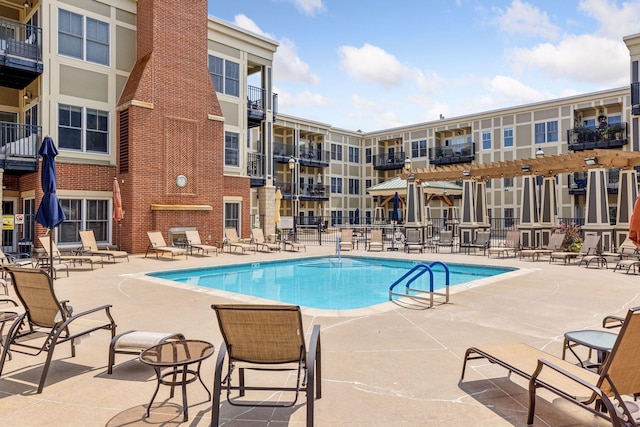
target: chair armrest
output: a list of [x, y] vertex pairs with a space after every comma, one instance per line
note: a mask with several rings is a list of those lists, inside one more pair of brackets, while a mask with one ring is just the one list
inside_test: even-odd
[[0, 303], [9, 303], [13, 304], [13, 306], [17, 307], [18, 305], [18, 303], [12, 299], [8, 298], [0, 298]]
[[625, 319], [623, 317], [611, 315], [607, 315], [609, 316], [604, 317], [602, 323], [602, 327], [608, 329], [621, 327], [623, 324]]
[[[66, 330], [70, 323], [80, 318], [99, 311], [104, 311], [109, 321], [110, 327], [115, 332], [116, 325], [114, 320], [110, 313], [110, 309], [113, 305], [104, 305], [91, 309], [90, 309], [74, 315], [66, 319], [62, 325], [58, 329], [57, 335]], [[69, 336], [64, 339], [67, 340], [75, 338], [81, 336], [99, 329], [104, 329], [107, 324], [92, 327], [88, 329]]]

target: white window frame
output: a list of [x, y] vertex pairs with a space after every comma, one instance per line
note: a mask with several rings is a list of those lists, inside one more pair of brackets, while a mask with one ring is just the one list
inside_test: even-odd
[[[77, 224], [77, 231], [88, 230], [87, 224], [90, 222], [88, 218], [88, 202], [102, 202], [106, 203], [105, 213], [107, 217], [98, 221], [106, 223], [106, 233], [108, 240], [104, 243], [110, 243], [110, 238], [112, 234], [112, 217], [110, 213], [112, 212], [112, 199], [99, 197], [93, 198], [60, 197], [61, 206], [66, 207], [65, 203], [69, 201], [75, 201], [79, 202], [80, 218], [76, 219], [68, 218], [58, 227], [63, 227], [72, 223]], [[63, 230], [60, 230], [56, 235], [56, 240], [61, 246], [76, 247], [81, 243], [79, 234], [76, 236], [78, 240], [63, 241], [59, 238], [63, 236]], [[91, 222], [95, 222], [97, 220], [91, 220]]]
[[[481, 135], [482, 141], [482, 150], [491, 150], [492, 148], [492, 132], [490, 131], [483, 131]], [[488, 142], [489, 147], [485, 147], [485, 142]]]
[[[241, 74], [240, 63], [235, 61], [230, 60], [214, 55], [208, 55], [209, 67], [212, 60], [221, 61], [221, 69], [219, 72], [215, 72], [210, 69], [208, 70], [215, 88], [216, 92], [231, 96], [238, 97], [240, 96], [240, 86]], [[227, 67], [229, 63], [237, 67], [238, 73], [237, 77], [229, 75]], [[231, 82], [235, 83], [236, 91], [230, 92]], [[217, 79], [220, 81], [221, 85], [216, 85], [215, 81]]]
[[[58, 8], [58, 55], [84, 61], [109, 67], [110, 66], [111, 46], [111, 30], [109, 22], [104, 21], [88, 16], [73, 12], [63, 8]], [[80, 17], [82, 20], [82, 34], [67, 33], [60, 28], [60, 13], [63, 12]], [[77, 56], [70, 53], [61, 53], [60, 34], [62, 34], [77, 38], [81, 40], [82, 47], [80, 56]], [[88, 37], [87, 22], [89, 20], [95, 22], [99, 25], [104, 25], [107, 29], [107, 33], [106, 42], [102, 40], [94, 40]], [[107, 47], [106, 62], [101, 62], [87, 59], [88, 53], [88, 45], [92, 43]]]
[[[508, 127], [503, 129], [503, 147], [505, 148], [509, 148], [514, 147], [514, 131], [513, 127]], [[510, 144], [507, 144], [507, 141], [510, 141]]]
[[[111, 151], [110, 136], [110, 115], [109, 111], [94, 108], [82, 107], [65, 103], [59, 103], [57, 110], [57, 127], [59, 140], [58, 141], [58, 148], [62, 151], [86, 153], [109, 156]], [[81, 110], [81, 124], [79, 128], [69, 126], [60, 124], [60, 107], [67, 107]], [[80, 149], [65, 147], [61, 145], [60, 128], [80, 129]], [[106, 142], [105, 151], [88, 150], [87, 148], [88, 132], [95, 132], [106, 135]], [[106, 130], [88, 128], [88, 112], [95, 112], [99, 115], [102, 114], [106, 114]]]

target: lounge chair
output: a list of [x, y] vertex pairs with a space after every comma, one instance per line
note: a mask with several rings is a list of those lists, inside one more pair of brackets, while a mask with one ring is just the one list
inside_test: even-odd
[[[55, 294], [53, 286], [53, 281], [44, 270], [14, 268], [10, 267], [6, 269], [11, 278], [15, 292], [25, 311], [20, 320], [13, 323], [7, 335], [6, 346], [2, 348], [2, 355], [0, 359], [0, 374], [1, 374], [8, 351], [34, 356], [47, 351], [47, 356], [43, 369], [38, 387], [37, 393], [41, 393], [43, 389], [54, 351], [57, 345], [67, 342], [71, 343], [71, 356], [75, 358], [75, 346], [77, 339], [88, 337], [89, 333], [103, 329], [111, 331], [111, 338], [115, 337], [116, 325], [110, 313], [110, 305], [105, 305], [78, 313], [72, 313], [71, 307], [67, 305], [65, 301], [60, 301]], [[39, 338], [43, 338], [42, 344], [38, 346], [32, 341]]]
[[435, 241], [435, 247], [437, 253], [440, 247], [449, 247], [451, 252], [455, 251], [454, 250], [454, 243], [453, 232], [449, 230], [450, 231], [440, 231], [440, 236], [439, 240]]
[[380, 229], [372, 229], [371, 232], [370, 241], [368, 246], [368, 250], [371, 251], [383, 251], [384, 247], [382, 235], [382, 230]]
[[[90, 255], [62, 255], [55, 242], [50, 242], [50, 236], [40, 236], [39, 239], [48, 258], [50, 258], [53, 254], [53, 260], [60, 263], [69, 262], [75, 267], [76, 263], [82, 264], [85, 263], [89, 263], [92, 271], [94, 268], [94, 263], [99, 263], [103, 269], [102, 256]], [[51, 248], [52, 254], [49, 252]]]
[[606, 358], [597, 373], [574, 364], [522, 343], [513, 343], [482, 347], [472, 347], [467, 350], [464, 358], [461, 381], [464, 379], [466, 365], [469, 360], [484, 358], [528, 380], [530, 401], [529, 405], [528, 424], [532, 424], [535, 413], [535, 401], [537, 388], [544, 388], [600, 417], [609, 420], [613, 426], [627, 426], [636, 425], [633, 418], [621, 396], [632, 395], [640, 390], [640, 360], [637, 356], [640, 349], [640, 342], [637, 338], [640, 334], [640, 308], [630, 309], [622, 324], [622, 328], [610, 353]]
[[587, 235], [584, 239], [581, 247], [579, 252], [569, 252], [565, 251], [561, 252], [552, 252], [550, 255], [550, 263], [556, 260], [563, 260], [564, 264], [567, 264], [570, 260], [574, 259], [583, 258], [582, 257], [595, 254], [601, 237], [597, 235]]
[[129, 254], [125, 251], [105, 249], [100, 249], [96, 241], [95, 236], [93, 230], [89, 230], [85, 231], [79, 231], [82, 244], [82, 250], [88, 252], [88, 254], [93, 255], [99, 256], [108, 258], [106, 259], [115, 263], [116, 258], [126, 258], [127, 261], [129, 261]]
[[256, 244], [258, 248], [262, 248], [268, 252], [276, 251], [280, 251], [281, 247], [279, 244], [267, 242], [264, 236], [263, 230], [259, 228], [255, 228], [251, 230], [254, 243]]
[[490, 231], [478, 231], [475, 239], [473, 242], [465, 243], [460, 243], [460, 247], [461, 251], [464, 247], [466, 253], [470, 254], [471, 249], [473, 249], [475, 255], [476, 250], [482, 249], [484, 255], [486, 255], [486, 252], [490, 245]]
[[236, 249], [241, 249], [243, 254], [244, 254], [246, 250], [252, 250], [257, 253], [257, 245], [245, 242], [238, 237], [237, 230], [233, 227], [226, 227], [225, 230], [226, 243], [229, 245], [229, 252], [233, 248], [235, 253]]
[[501, 246], [492, 247], [487, 250], [487, 256], [491, 257], [492, 254], [496, 254], [499, 257], [504, 257], [508, 256], [510, 252], [513, 252], [513, 256], [516, 257], [518, 252], [520, 249], [520, 232], [513, 230], [511, 231], [507, 231], [506, 235], [505, 240]]
[[201, 251], [203, 255], [212, 251], [217, 255], [218, 255], [219, 248], [215, 246], [204, 244], [202, 242], [198, 230], [186, 230], [185, 234], [187, 241], [188, 246], [192, 253], [193, 249], [196, 249], [198, 255]]
[[[296, 404], [300, 390], [306, 392], [307, 426], [314, 426], [314, 400], [321, 397], [321, 362], [320, 325], [313, 325], [308, 351], [305, 343], [304, 332], [300, 307], [287, 305], [211, 305], [215, 312], [223, 339], [220, 346], [215, 368], [212, 413], [212, 426], [218, 426], [219, 420], [222, 388], [226, 388], [228, 404], [236, 406], [290, 407]], [[245, 386], [245, 370], [253, 370], [265, 371], [297, 371], [295, 386], [279, 387], [265, 385]], [[263, 401], [264, 396], [257, 396], [252, 402], [241, 399], [247, 391], [274, 391], [295, 393], [290, 402], [282, 402], [278, 393], [278, 402]], [[238, 369], [238, 385], [234, 385], [232, 375], [234, 368]], [[223, 376], [224, 358], [228, 358], [227, 371]], [[239, 391], [238, 397], [232, 397], [232, 391]]]
[[561, 233], [554, 233], [549, 236], [549, 241], [545, 248], [529, 249], [525, 249], [521, 250], [519, 254], [521, 259], [529, 257], [533, 260], [539, 260], [541, 256], [547, 256], [554, 252], [560, 251], [564, 240], [565, 234]]
[[149, 252], [155, 252], [157, 260], [159, 258], [159, 254], [164, 253], [170, 253], [173, 260], [176, 255], [183, 255], [187, 258], [188, 251], [185, 249], [167, 245], [160, 231], [148, 231], [147, 234], [150, 242], [148, 246], [145, 254], [145, 258], [148, 256]]
[[340, 251], [350, 251], [354, 249], [353, 234], [353, 230], [346, 228], [341, 230], [340, 240], [339, 243], [339, 247]]
[[414, 249], [422, 254], [424, 246], [421, 237], [421, 230], [409, 228], [405, 230], [406, 238], [404, 244], [404, 248], [405, 252], [409, 253]]
[[283, 240], [283, 242], [285, 250], [296, 251], [300, 251], [300, 249], [304, 249], [306, 253], [306, 245], [300, 242], [294, 240], [294, 236], [290, 234], [289, 239], [287, 239]]

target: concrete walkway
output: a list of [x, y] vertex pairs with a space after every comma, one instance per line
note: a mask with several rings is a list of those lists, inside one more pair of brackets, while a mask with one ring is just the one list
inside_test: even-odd
[[[453, 288], [451, 303], [431, 308], [390, 302], [369, 309], [338, 312], [303, 309], [305, 327], [309, 333], [313, 324], [321, 324], [323, 359], [323, 398], [316, 401], [316, 426], [525, 426], [528, 400], [525, 381], [483, 361], [472, 361], [464, 382], [459, 383], [463, 354], [469, 346], [521, 341], [560, 356], [564, 331], [599, 327], [602, 317], [609, 314], [624, 315], [628, 308], [640, 305], [640, 277], [606, 270], [512, 259], [492, 259], [479, 255], [386, 252], [370, 254], [360, 250], [352, 254], [520, 267], [520, 271], [497, 279]], [[57, 348], [43, 394], [34, 394], [45, 356], [31, 357], [16, 354], [6, 365], [0, 381], [0, 424], [4, 426], [57, 426], [210, 425], [211, 405], [203, 388], [196, 382], [188, 386], [190, 421], [182, 423], [180, 392], [170, 400], [168, 387], [161, 388], [148, 420], [143, 417], [156, 384], [154, 372], [130, 356], [118, 356], [113, 376], [106, 373], [109, 333], [100, 331], [77, 347], [77, 356], [71, 359], [68, 344]], [[219, 292], [186, 285], [169, 286], [160, 281], [143, 277], [146, 272], [273, 259], [333, 254], [332, 247], [309, 247], [307, 253], [257, 254], [178, 258], [174, 261], [133, 256], [130, 261], [106, 265], [93, 271], [73, 270], [69, 278], [58, 279], [55, 284], [58, 297], [69, 300], [77, 312], [109, 302], [120, 331], [130, 330], [182, 332], [189, 338], [208, 340], [218, 347], [221, 340], [211, 303], [239, 302]], [[289, 409], [239, 409], [224, 402], [221, 407], [221, 426], [304, 426], [306, 409], [302, 395], [297, 405]], [[607, 423], [564, 401], [544, 394], [538, 401], [535, 426], [607, 425]], [[211, 389], [215, 356], [205, 361], [201, 369], [205, 383]]]

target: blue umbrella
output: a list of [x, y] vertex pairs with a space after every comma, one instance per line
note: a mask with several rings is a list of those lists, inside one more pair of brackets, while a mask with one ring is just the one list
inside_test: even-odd
[[50, 244], [49, 253], [50, 257], [49, 264], [51, 277], [53, 277], [53, 239], [52, 230], [66, 219], [58, 200], [56, 193], [56, 168], [55, 157], [58, 153], [51, 137], [46, 136], [43, 141], [38, 153], [42, 158], [41, 184], [44, 194], [38, 209], [35, 220], [44, 227], [50, 228]]
[[396, 191], [393, 200], [393, 208], [391, 218], [392, 221], [396, 221], [396, 223], [399, 219], [399, 210], [398, 212], [399, 206], [399, 197], [397, 192]]

